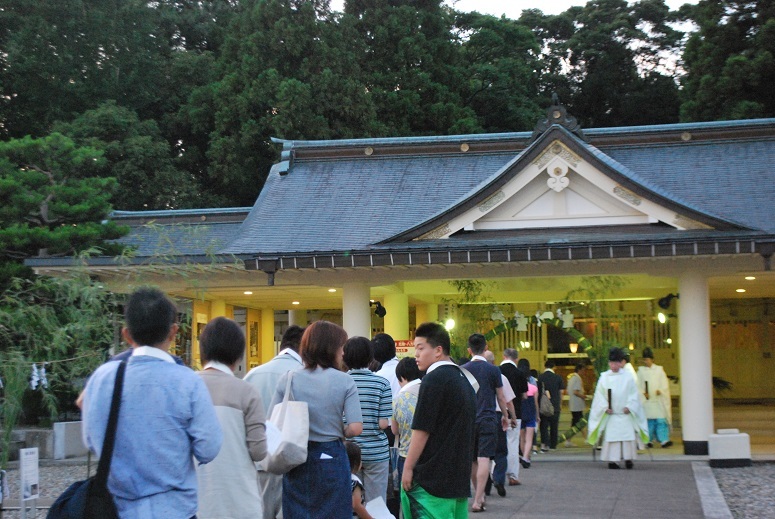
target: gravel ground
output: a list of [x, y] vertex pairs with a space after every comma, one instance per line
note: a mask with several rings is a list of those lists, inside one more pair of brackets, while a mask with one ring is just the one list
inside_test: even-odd
[[[66, 464], [44, 465], [42, 461], [39, 470], [40, 494], [41, 498], [55, 499], [72, 483], [86, 478], [86, 461], [82, 462], [70, 462]], [[6, 496], [4, 504], [18, 506], [19, 502], [19, 475], [17, 469], [8, 469], [7, 475], [10, 498]], [[13, 519], [21, 517], [20, 511], [3, 511], [2, 519]], [[36, 518], [45, 518], [48, 509], [38, 509]], [[92, 465], [92, 476], [96, 471], [96, 461]], [[28, 513], [27, 518], [32, 519], [33, 515]]]
[[[713, 469], [714, 475], [732, 513], [733, 517], [743, 519], [775, 519], [775, 463], [755, 463], [752, 467]], [[55, 499], [72, 483], [86, 478], [86, 463], [72, 462], [66, 465], [60, 464], [40, 467], [40, 479], [41, 497]], [[10, 498], [6, 498], [5, 504], [18, 503], [19, 493], [18, 471], [10, 468], [8, 475]], [[2, 514], [3, 519], [14, 519], [20, 517], [20, 513], [7, 511]], [[36, 518], [45, 518], [46, 510], [39, 510]], [[96, 463], [92, 463], [92, 475], [96, 470]], [[32, 518], [32, 514], [28, 514], [27, 518]]]
[[713, 472], [722, 493], [734, 518], [756, 519], [775, 518], [775, 463], [754, 463], [753, 467], [735, 468], [714, 468]]

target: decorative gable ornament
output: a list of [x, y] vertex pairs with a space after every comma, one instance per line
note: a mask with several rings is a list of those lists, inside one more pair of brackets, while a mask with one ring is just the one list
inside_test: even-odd
[[[459, 231], [519, 230], [524, 229], [646, 225], [662, 222], [677, 229], [710, 229], [707, 225], [681, 214], [657, 201], [646, 198], [621, 185], [619, 180], [606, 173], [594, 162], [593, 151], [586, 157], [584, 145], [574, 149], [564, 136], [560, 135], [536, 151], [529, 162], [521, 160], [519, 154], [496, 175], [503, 179], [497, 188], [466, 210], [455, 214], [445, 221], [438, 221], [436, 227], [413, 239], [418, 240], [445, 239]], [[545, 119], [536, 125], [533, 135], [533, 142], [551, 128], [559, 126], [586, 141], [577, 120], [569, 115], [555, 93], [552, 99], [554, 104], [547, 110]]]
[[567, 176], [568, 172], [568, 168], [561, 165], [557, 165], [547, 171], [550, 177], [547, 181], [548, 187], [556, 192], [560, 192], [569, 186], [570, 182]]
[[562, 126], [585, 141], [587, 141], [576, 118], [568, 115], [566, 107], [561, 105], [557, 93], [552, 93], [552, 105], [546, 110], [546, 118], [538, 122], [535, 127], [531, 138], [532, 142], [536, 140], [545, 132], [554, 125]]

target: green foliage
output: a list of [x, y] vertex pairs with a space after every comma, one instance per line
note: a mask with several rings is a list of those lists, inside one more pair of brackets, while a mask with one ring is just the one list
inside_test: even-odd
[[775, 5], [772, 1], [702, 0], [695, 6], [684, 6], [683, 14], [699, 26], [699, 30], [689, 38], [684, 55], [684, 63], [687, 73], [683, 80], [684, 98], [681, 108], [682, 119], [693, 121], [766, 117], [775, 116], [775, 98], [772, 94], [772, 86], [775, 82]]
[[2, 358], [2, 367], [0, 367], [0, 376], [3, 380], [2, 397], [0, 401], [0, 417], [2, 421], [2, 432], [0, 438], [0, 470], [6, 469], [9, 455], [9, 447], [11, 442], [13, 429], [22, 413], [22, 400], [24, 393], [28, 387], [28, 372], [20, 367], [25, 365], [25, 357], [19, 352], [13, 351], [11, 352], [0, 352], [0, 358]]
[[[83, 145], [103, 151], [104, 162], [97, 176], [118, 179], [113, 205], [124, 210], [253, 205], [279, 150], [269, 139], [328, 139], [515, 131], [531, 130], [555, 92], [584, 127], [676, 123], [680, 114], [686, 120], [772, 116], [775, 106], [769, 91], [775, 77], [775, 26], [772, 1], [705, 0], [672, 13], [663, 0], [596, 0], [553, 16], [527, 9], [518, 20], [458, 12], [442, 0], [346, 0], [343, 13], [332, 12], [329, 0], [177, 0], [104, 2], [100, 0], [7, 0], [0, 11], [0, 134], [4, 138], [44, 137], [56, 129]], [[676, 21], [698, 26], [681, 57], [684, 35]], [[685, 66], [683, 96], [677, 87]]]
[[529, 28], [513, 20], [482, 15], [475, 12], [458, 15], [455, 23], [460, 39], [461, 65], [459, 75], [466, 79], [460, 83], [466, 87], [460, 92], [465, 104], [473, 109], [483, 132], [502, 132], [532, 129], [542, 113], [542, 108], [537, 104], [538, 77], [534, 72], [540, 65], [538, 58], [538, 42]]
[[343, 22], [351, 23], [358, 36], [357, 45], [361, 52], [356, 56], [376, 112], [377, 120], [385, 127], [381, 130], [389, 135], [425, 135], [482, 132], [475, 112], [464, 100], [467, 77], [459, 45], [454, 39], [452, 31], [454, 16], [439, 0], [431, 0], [420, 2], [401, 0], [393, 2], [347, 2]]
[[584, 7], [574, 7], [556, 16], [545, 16], [537, 11], [526, 11], [519, 21], [534, 29], [542, 49], [542, 94], [547, 97], [555, 90], [584, 127], [599, 127], [678, 122], [678, 88], [675, 80], [662, 72], [670, 63], [665, 57], [677, 52], [682, 33], [672, 28], [670, 23], [674, 18], [662, 0], [646, 0], [630, 5], [624, 0], [602, 0], [587, 3]]
[[725, 379], [719, 377], [713, 376], [712, 379], [712, 384], [714, 389], [721, 393], [723, 393], [727, 391], [731, 391], [733, 388], [733, 384]]
[[458, 291], [459, 297], [445, 301], [457, 305], [457, 318], [455, 327], [450, 331], [451, 345], [451, 355], [455, 360], [468, 356], [467, 347], [469, 336], [474, 333], [484, 333], [489, 328], [492, 305], [486, 304], [489, 300], [489, 292], [493, 287], [492, 283], [473, 279], [450, 280], [449, 283]]
[[[584, 306], [574, 306], [574, 313], [577, 318], [584, 316], [593, 318], [600, 328], [604, 316], [614, 315], [613, 305], [606, 299], [619, 291], [628, 284], [628, 280], [620, 276], [588, 276], [582, 278], [580, 286], [566, 294], [563, 305], [569, 305], [576, 302], [583, 302]], [[598, 376], [603, 372], [609, 369], [608, 364], [608, 353], [611, 347], [623, 347], [624, 345], [601, 335], [588, 338], [584, 352], [587, 353]]]
[[103, 166], [100, 176], [104, 178], [115, 178], [118, 184], [111, 202], [116, 209], [133, 210], [182, 209], [200, 205], [201, 190], [193, 176], [176, 168], [171, 147], [162, 136], [157, 123], [153, 120], [140, 121], [136, 113], [128, 108], [119, 106], [113, 101], [108, 101], [95, 109], [87, 111], [69, 123], [57, 123], [55, 130], [68, 136], [80, 145], [90, 147], [102, 152]]
[[0, 118], [8, 135], [17, 138], [26, 135], [41, 136], [50, 133], [53, 121], [70, 119], [73, 115], [94, 107], [103, 100], [114, 99], [148, 117], [155, 109], [165, 82], [164, 66], [169, 47], [159, 44], [165, 40], [160, 28], [158, 13], [143, 0], [125, 0], [117, 3], [94, 0], [6, 0], [0, 16], [0, 42], [4, 55], [4, 66], [0, 68], [0, 83], [10, 102], [0, 103]]
[[76, 279], [37, 278], [33, 280], [15, 279], [0, 300], [0, 374], [5, 385], [0, 402], [3, 417], [2, 468], [5, 467], [10, 432], [23, 413], [22, 400], [29, 388], [30, 364], [47, 362], [48, 388], [36, 389], [43, 394], [43, 402], [51, 417], [56, 417], [60, 411], [69, 409], [80, 389], [77, 383], [84, 380], [105, 358], [105, 353], [117, 337], [117, 302], [114, 295], [85, 277]]
[[[60, 134], [55, 133], [47, 137], [36, 139], [29, 137], [0, 142], [0, 263], [19, 263], [26, 258], [38, 255], [71, 255], [94, 246], [102, 247], [106, 253], [119, 252], [120, 246], [105, 242], [121, 236], [126, 231], [114, 223], [104, 221], [111, 209], [109, 201], [116, 184], [114, 179], [91, 176], [102, 167], [102, 154], [94, 148], [77, 146], [72, 140]], [[6, 274], [20, 273], [20, 267], [11, 266], [1, 269]], [[8, 278], [0, 279], [0, 286], [8, 282]]]

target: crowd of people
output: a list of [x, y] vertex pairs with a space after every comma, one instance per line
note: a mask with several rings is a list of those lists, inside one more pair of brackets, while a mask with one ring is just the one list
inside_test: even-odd
[[[386, 507], [406, 518], [457, 518], [484, 511], [492, 488], [505, 497], [506, 487], [520, 485], [520, 469], [530, 469], [537, 427], [542, 452], [557, 448], [561, 394], [566, 384], [549, 359], [540, 375], [512, 348], [505, 349], [499, 366], [483, 335], [473, 334], [468, 338], [469, 361], [461, 365], [450, 357], [450, 335], [441, 324], [430, 322], [417, 325], [414, 339], [415, 357], [397, 359], [395, 343], [389, 335], [349, 338], [343, 327], [321, 320], [304, 327], [290, 326], [283, 335], [280, 352], [270, 361], [251, 370], [242, 380], [234, 375], [244, 355], [245, 335], [238, 323], [219, 316], [208, 323], [199, 337], [203, 370], [194, 373], [168, 352], [178, 330], [176, 306], [162, 291], [142, 288], [131, 295], [125, 307], [126, 325], [121, 334], [132, 349], [113, 358], [127, 363], [114, 452], [108, 484], [121, 518], [351, 518], [371, 519], [370, 505]], [[614, 468], [622, 459], [630, 469], [639, 445], [655, 441], [669, 447], [669, 403], [669, 392], [660, 367], [648, 362], [634, 378], [625, 372], [621, 351], [612, 349], [610, 367], [597, 386], [590, 415], [590, 443], [602, 442], [602, 456]], [[306, 461], [279, 476], [270, 472], [260, 463], [272, 448], [267, 436], [266, 419], [285, 396], [308, 405], [309, 431]], [[85, 442], [92, 451], [101, 453], [118, 362], [107, 362], [92, 374], [81, 397]], [[573, 426], [581, 422], [586, 396], [579, 366], [567, 382]]]

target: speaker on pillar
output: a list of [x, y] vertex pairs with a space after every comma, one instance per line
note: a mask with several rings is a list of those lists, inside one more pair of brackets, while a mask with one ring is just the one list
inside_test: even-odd
[[370, 306], [375, 306], [374, 313], [376, 315], [381, 318], [384, 318], [387, 313], [387, 312], [384, 306], [378, 301], [372, 301], [371, 303], [370, 301]]

